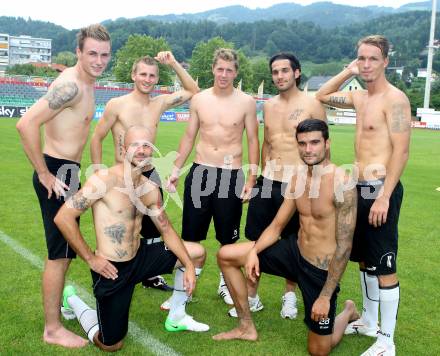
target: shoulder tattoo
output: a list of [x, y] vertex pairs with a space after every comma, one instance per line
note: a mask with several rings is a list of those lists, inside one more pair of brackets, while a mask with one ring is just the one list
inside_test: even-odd
[[410, 129], [411, 125], [410, 120], [405, 113], [404, 105], [400, 104], [393, 104], [392, 108], [391, 121], [391, 131], [395, 133], [406, 132]]
[[59, 109], [68, 102], [74, 99], [77, 95], [79, 90], [77, 85], [73, 82], [63, 82], [65, 83], [60, 83], [53, 86], [44, 97], [48, 101], [50, 109], [55, 110]]

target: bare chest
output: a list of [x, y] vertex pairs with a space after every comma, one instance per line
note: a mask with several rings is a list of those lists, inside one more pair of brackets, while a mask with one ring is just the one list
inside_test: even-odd
[[210, 129], [214, 129], [216, 128], [229, 130], [230, 129], [239, 129], [244, 127], [244, 122], [245, 114], [244, 110], [239, 107], [231, 107], [217, 106], [214, 108], [209, 108], [207, 107], [199, 108], [198, 113], [201, 128]]

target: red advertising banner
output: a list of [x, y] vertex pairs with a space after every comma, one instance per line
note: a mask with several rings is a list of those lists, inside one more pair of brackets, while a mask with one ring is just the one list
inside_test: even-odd
[[176, 112], [176, 121], [181, 122], [189, 121], [190, 113], [188, 112]]

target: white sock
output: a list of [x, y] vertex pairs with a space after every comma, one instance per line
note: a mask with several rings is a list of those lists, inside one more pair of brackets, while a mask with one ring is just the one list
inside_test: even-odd
[[221, 271], [220, 274], [219, 288], [221, 288], [221, 287], [226, 285], [226, 283], [224, 279], [223, 273]]
[[88, 339], [93, 343], [93, 338], [95, 334], [99, 329], [99, 325], [96, 310], [93, 310], [76, 295], [69, 296], [67, 299], [69, 305], [73, 310], [81, 326], [87, 335]]
[[361, 285], [363, 300], [363, 306], [362, 319], [366, 326], [370, 328], [376, 327], [378, 323], [379, 305], [379, 284], [377, 276], [370, 275], [365, 271], [360, 271], [360, 275]]
[[[186, 313], [185, 308], [188, 297], [185, 290], [183, 284], [183, 279], [185, 268], [183, 267], [178, 267], [175, 274], [174, 285], [174, 290], [170, 302], [170, 309], [168, 317], [172, 320], [175, 321], [179, 320], [184, 317]], [[202, 270], [201, 268], [195, 268], [196, 278], [198, 278]]]
[[380, 294], [381, 331], [378, 335], [378, 340], [385, 343], [390, 345], [394, 343], [394, 334], [397, 318], [399, 304], [400, 298], [400, 289], [399, 284], [391, 287], [385, 288], [381, 288], [379, 292]]

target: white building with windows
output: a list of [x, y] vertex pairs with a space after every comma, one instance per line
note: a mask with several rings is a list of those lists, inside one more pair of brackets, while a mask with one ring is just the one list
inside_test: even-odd
[[52, 40], [43, 38], [33, 38], [35, 37], [20, 35], [22, 36], [15, 36], [9, 35], [9, 65], [22, 64], [34, 62], [48, 63], [49, 65], [51, 62], [51, 56]]
[[0, 34], [0, 72], [4, 72], [6, 68], [9, 64], [9, 35], [7, 34]]

